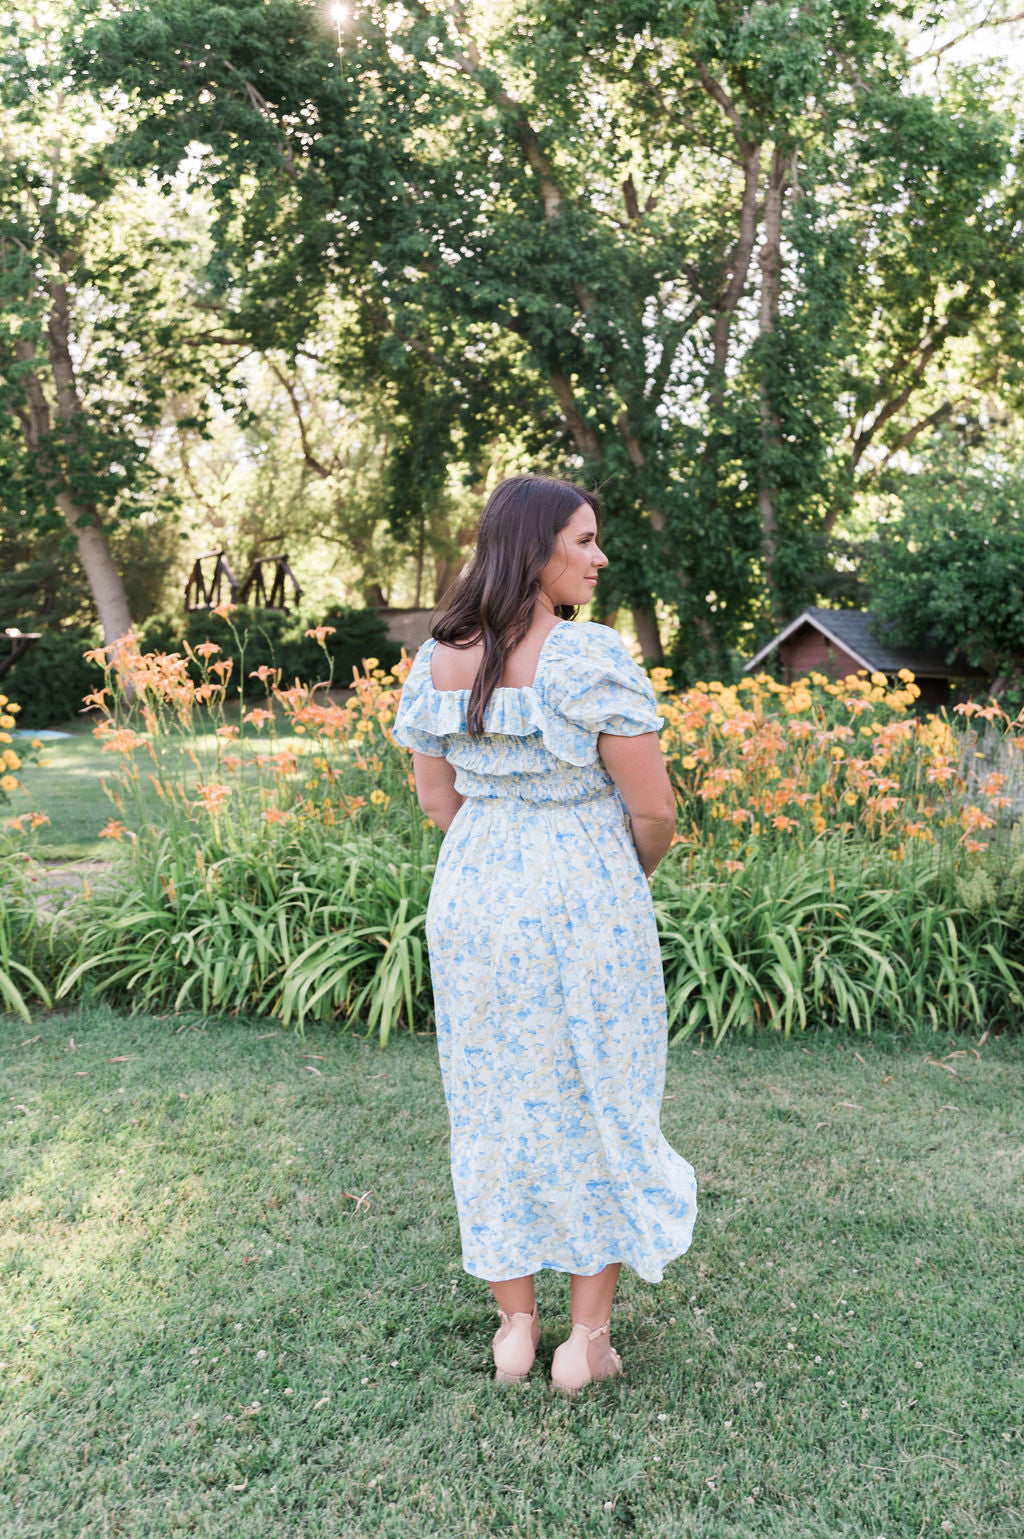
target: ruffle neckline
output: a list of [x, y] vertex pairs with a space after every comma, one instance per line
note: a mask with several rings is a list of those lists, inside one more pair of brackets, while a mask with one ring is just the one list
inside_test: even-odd
[[504, 737], [526, 745], [529, 739], [560, 761], [581, 768], [597, 762], [597, 735], [613, 722], [612, 730], [628, 736], [661, 726], [650, 684], [626, 652], [615, 633], [596, 634], [606, 628], [562, 621], [549, 632], [540, 650], [533, 682], [526, 686], [497, 686], [488, 703], [483, 736], [474, 738], [466, 730], [470, 689], [439, 690], [430, 676], [430, 660], [436, 644], [432, 638], [421, 647], [405, 685], [394, 735], [402, 745], [427, 754], [445, 755], [455, 766], [492, 774], [502, 772], [494, 756], [494, 739]]
[[[563, 621], [548, 634], [541, 649], [533, 682], [524, 686], [496, 686], [485, 712], [485, 735], [519, 738], [541, 737], [544, 747], [554, 756], [577, 767], [587, 765], [595, 758], [592, 735], [544, 706], [543, 685], [539, 678], [549, 641], [569, 623]], [[451, 762], [473, 769], [479, 757], [480, 740], [468, 737], [467, 714], [470, 689], [439, 690], [431, 679], [429, 661], [436, 644], [432, 640], [423, 646], [422, 688], [413, 695], [403, 713], [402, 728], [410, 737], [419, 734], [435, 738], [463, 737], [463, 741], [449, 748]]]

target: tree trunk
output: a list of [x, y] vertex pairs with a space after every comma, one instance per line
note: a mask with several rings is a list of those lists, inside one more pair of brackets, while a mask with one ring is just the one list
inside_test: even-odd
[[440, 604], [459, 575], [466, 563], [462, 560], [451, 560], [447, 558], [437, 558], [435, 565], [435, 576], [433, 594], [433, 602], [435, 606]]
[[[789, 161], [777, 145], [773, 154], [764, 208], [764, 239], [758, 260], [761, 271], [759, 314], [759, 333], [764, 337], [773, 331], [777, 320], [782, 266], [781, 247], [783, 202], [788, 181]], [[761, 530], [761, 547], [764, 575], [772, 618], [777, 624], [783, 619], [775, 582], [775, 565], [778, 545], [777, 494], [773, 476], [765, 463], [780, 443], [781, 426], [777, 412], [762, 376], [759, 391], [759, 407], [762, 451], [758, 485], [758, 502]]]
[[102, 628], [105, 646], [116, 648], [117, 643], [132, 630], [132, 620], [122, 580], [115, 564], [106, 536], [98, 522], [81, 522], [87, 515], [75, 506], [66, 493], [60, 493], [57, 501], [66, 522], [76, 536], [79, 558], [90, 586]]
[[642, 655], [646, 663], [660, 665], [664, 660], [664, 653], [656, 616], [653, 609], [634, 607], [631, 614]]
[[[133, 628], [127, 596], [95, 507], [77, 505], [67, 487], [54, 485], [55, 502], [76, 539], [79, 557], [91, 590], [107, 647], [114, 647]], [[58, 417], [69, 440], [73, 440], [85, 415], [78, 395], [70, 344], [70, 307], [66, 284], [55, 280], [49, 286], [51, 305], [47, 323], [50, 373], [53, 384]], [[25, 409], [18, 414], [28, 449], [45, 463], [52, 426], [50, 405], [37, 368], [35, 351], [31, 341], [18, 339], [14, 347], [19, 360], [27, 366], [22, 381], [25, 394]]]

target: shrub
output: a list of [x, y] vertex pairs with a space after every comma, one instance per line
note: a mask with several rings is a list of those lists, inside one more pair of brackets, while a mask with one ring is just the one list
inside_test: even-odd
[[[261, 668], [279, 669], [283, 682], [311, 681], [331, 676], [337, 687], [347, 687], [366, 658], [388, 669], [398, 663], [402, 649], [388, 638], [384, 619], [374, 610], [358, 610], [335, 605], [315, 622], [275, 611], [250, 611], [240, 607], [218, 613], [210, 612], [154, 616], [139, 629], [139, 643], [143, 652], [173, 653], [195, 648], [208, 641], [219, 645], [222, 655], [237, 662], [227, 689], [230, 696], [253, 691], [247, 675]], [[202, 682], [202, 669], [194, 658], [189, 662], [189, 676], [196, 685]], [[310, 631], [315, 629], [325, 631], [321, 645]]]
[[95, 662], [88, 662], [83, 654], [96, 643], [93, 634], [86, 630], [43, 631], [40, 638], [13, 667], [8, 676], [22, 703], [21, 726], [28, 728], [49, 727], [72, 720], [81, 712], [83, 697], [102, 683], [102, 672]]
[[[95, 730], [115, 763], [113, 798], [118, 814], [102, 832], [123, 846], [124, 860], [118, 891], [98, 895], [76, 911], [76, 959], [66, 967], [57, 992], [61, 998], [85, 987], [136, 1007], [261, 1012], [301, 1029], [307, 1021], [343, 1017], [377, 1033], [383, 1042], [401, 1021], [411, 1028], [429, 1012], [424, 917], [437, 840], [416, 804], [408, 764], [389, 737], [399, 681], [379, 667], [363, 673], [345, 705], [333, 704], [321, 687], [283, 686], [270, 664], [258, 669], [265, 701], [245, 712], [240, 723], [225, 721], [223, 706], [235, 663], [212, 642], [198, 644], [192, 656], [130, 653], [119, 657], [118, 674], [130, 685], [129, 700]], [[102, 693], [118, 699], [112, 680]]]
[[[655, 669], [667, 729], [663, 739], [680, 804], [680, 835], [654, 881], [665, 963], [670, 1029], [675, 1036], [836, 1027], [860, 1031], [1010, 1027], [1024, 1020], [1024, 866], [1011, 791], [1019, 775], [1024, 736], [997, 707], [964, 706], [959, 723], [915, 716], [913, 680], [805, 678], [785, 687], [762, 676], [735, 687], [707, 683], [674, 698]], [[340, 1016], [381, 1036], [429, 1017], [424, 917], [438, 839], [417, 808], [408, 759], [390, 736], [403, 671], [369, 667], [343, 705], [332, 702], [323, 685], [286, 684], [273, 664], [247, 669], [266, 694], [230, 722], [223, 709], [237, 663], [210, 640], [181, 653], [124, 653], [117, 668], [131, 690], [120, 696], [113, 677], [98, 695], [113, 707], [96, 731], [118, 769], [113, 794], [118, 814], [104, 832], [125, 849], [121, 889], [75, 907], [77, 958], [63, 970], [61, 997], [85, 986], [141, 1008], [261, 1011], [296, 1026]], [[321, 647], [319, 676], [327, 674], [327, 628], [313, 628], [303, 639]], [[999, 740], [981, 756], [976, 722]]]
[[[667, 857], [655, 880], [656, 904], [665, 967], [670, 1036], [708, 1036], [717, 1043], [728, 1034], [749, 1034], [768, 1027], [788, 1038], [794, 1030], [836, 1025], [856, 1031], [995, 1030], [1019, 1023], [1024, 1012], [1024, 970], [1016, 918], [1009, 903], [967, 901], [959, 879], [934, 850], [920, 851], [910, 860], [895, 864], [877, 847], [830, 837], [810, 852], [781, 848], [763, 850], [740, 871], [724, 877], [709, 863], [695, 873], [688, 861]], [[976, 890], [981, 867], [965, 883]]]

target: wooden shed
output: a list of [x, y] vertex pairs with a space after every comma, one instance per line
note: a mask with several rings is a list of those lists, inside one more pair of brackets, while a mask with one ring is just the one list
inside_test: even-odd
[[876, 628], [884, 636], [884, 629], [869, 611], [807, 607], [745, 665], [746, 673], [761, 668], [773, 653], [777, 653], [787, 682], [815, 670], [837, 680], [861, 672], [885, 674], [891, 680], [903, 669], [911, 670], [921, 691], [920, 704], [930, 711], [951, 703], [955, 682], [975, 687], [988, 676], [957, 654], [948, 662], [945, 650], [903, 648], [879, 640], [875, 634]]

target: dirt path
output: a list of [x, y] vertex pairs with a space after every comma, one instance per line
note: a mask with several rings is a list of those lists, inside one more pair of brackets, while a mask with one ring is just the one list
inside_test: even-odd
[[95, 892], [98, 887], [112, 885], [114, 862], [107, 860], [85, 860], [77, 862], [57, 863], [39, 863], [28, 877], [29, 882], [36, 885], [36, 900], [39, 908], [49, 912], [56, 912], [83, 892]]

